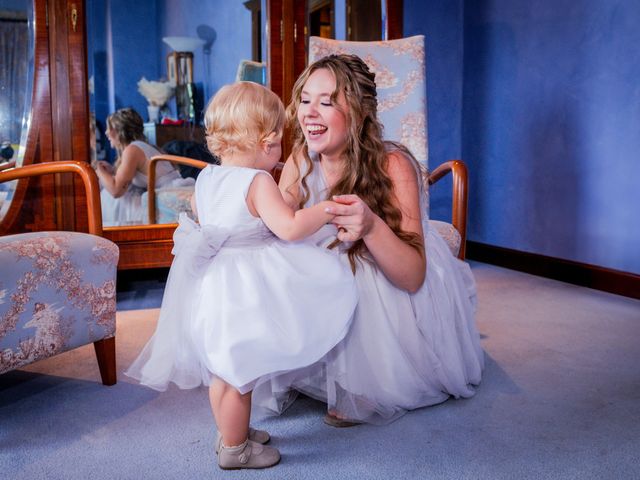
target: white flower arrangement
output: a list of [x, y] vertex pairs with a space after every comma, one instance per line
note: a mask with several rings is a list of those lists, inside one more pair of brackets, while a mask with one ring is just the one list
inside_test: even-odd
[[150, 105], [160, 107], [166, 104], [166, 102], [174, 95], [174, 88], [169, 82], [155, 81], [149, 81], [144, 77], [142, 77], [137, 84], [139, 93], [145, 97]]

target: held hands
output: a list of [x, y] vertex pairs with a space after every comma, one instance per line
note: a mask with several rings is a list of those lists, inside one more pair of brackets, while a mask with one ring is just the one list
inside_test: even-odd
[[335, 203], [326, 209], [327, 212], [336, 216], [331, 223], [338, 227], [338, 231], [337, 238], [341, 241], [356, 241], [365, 237], [370, 233], [373, 228], [375, 222], [376, 216], [370, 209], [367, 204], [356, 195], [352, 194], [340, 195], [332, 197]]

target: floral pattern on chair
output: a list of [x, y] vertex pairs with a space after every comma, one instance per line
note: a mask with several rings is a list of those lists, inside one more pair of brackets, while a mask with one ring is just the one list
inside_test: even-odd
[[115, 244], [99, 236], [82, 233], [81, 232], [36, 232], [0, 237], [0, 262], [2, 269], [0, 280], [0, 374], [77, 347], [115, 336], [116, 288], [115, 281], [119, 250]]

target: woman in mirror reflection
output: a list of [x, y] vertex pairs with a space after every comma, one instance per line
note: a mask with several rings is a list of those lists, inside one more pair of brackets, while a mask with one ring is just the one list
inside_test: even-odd
[[[98, 161], [96, 170], [102, 187], [101, 194], [103, 226], [144, 224], [149, 222], [146, 206], [142, 199], [147, 189], [149, 164], [152, 157], [162, 153], [158, 148], [148, 143], [144, 135], [144, 126], [142, 117], [132, 108], [121, 108], [107, 118], [106, 135], [111, 145], [117, 151], [117, 158], [114, 169], [108, 162]], [[177, 169], [169, 162], [160, 161], [156, 167], [156, 188], [179, 186], [194, 185], [194, 179], [183, 179]]]
[[282, 172], [280, 188], [290, 204], [300, 209], [330, 198], [338, 202], [333, 223], [324, 227], [314, 238], [317, 244], [334, 249], [355, 274], [359, 300], [351, 328], [345, 339], [322, 360], [296, 375], [284, 376], [254, 391], [254, 403], [276, 413], [282, 412], [293, 400], [298, 391], [327, 403], [329, 410], [324, 422], [339, 427], [364, 422], [378, 424], [391, 422], [410, 410], [442, 402], [451, 397], [471, 397], [480, 382], [484, 361], [475, 319], [476, 291], [473, 276], [468, 265], [454, 257], [445, 242], [428, 224], [422, 169], [405, 148], [382, 140], [382, 127], [378, 120], [375, 75], [359, 57], [351, 55], [330, 55], [307, 67], [295, 84], [288, 113], [294, 124], [294, 146]]

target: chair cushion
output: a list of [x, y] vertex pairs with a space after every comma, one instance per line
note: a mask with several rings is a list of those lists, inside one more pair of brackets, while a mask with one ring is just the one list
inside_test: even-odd
[[445, 241], [450, 249], [454, 257], [457, 257], [460, 249], [461, 242], [461, 238], [460, 233], [456, 230], [452, 224], [446, 222], [435, 220], [429, 220], [429, 227], [437, 231], [440, 235]]
[[115, 332], [116, 290], [115, 280], [119, 251], [114, 243], [101, 237], [84, 233], [70, 232], [34, 232], [0, 237], [0, 264], [2, 268], [0, 275], [0, 374], [32, 362], [82, 345], [113, 336]]

